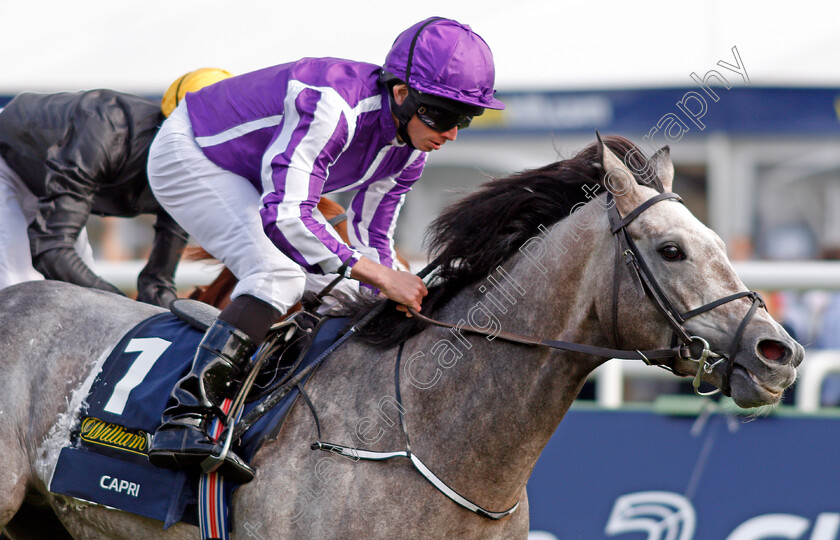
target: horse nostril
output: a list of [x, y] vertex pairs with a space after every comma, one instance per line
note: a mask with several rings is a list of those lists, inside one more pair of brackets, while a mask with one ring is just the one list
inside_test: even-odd
[[757, 349], [761, 356], [768, 360], [777, 362], [782, 361], [789, 356], [789, 349], [781, 342], [773, 340], [761, 340], [757, 345]]

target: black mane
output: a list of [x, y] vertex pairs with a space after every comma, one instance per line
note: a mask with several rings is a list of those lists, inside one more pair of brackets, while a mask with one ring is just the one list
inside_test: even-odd
[[[429, 295], [423, 300], [422, 313], [431, 316], [463, 288], [488, 276], [495, 268], [513, 255], [530, 238], [539, 234], [538, 225], [548, 227], [569, 215], [576, 204], [588, 201], [587, 195], [598, 185], [598, 193], [603, 193], [605, 188], [598, 144], [593, 142], [571, 158], [486, 183], [477, 190], [451, 205], [430, 225], [426, 240], [437, 267], [437, 284], [429, 288]], [[423, 329], [425, 325], [405, 316], [402, 312], [387, 308], [358, 334], [369, 343], [383, 347], [394, 346]], [[635, 178], [660, 192], [664, 189], [641, 151], [628, 139], [618, 136], [604, 136], [603, 141], [633, 172], [640, 171]], [[379, 301], [356, 299], [346, 304], [347, 313], [356, 322]]]

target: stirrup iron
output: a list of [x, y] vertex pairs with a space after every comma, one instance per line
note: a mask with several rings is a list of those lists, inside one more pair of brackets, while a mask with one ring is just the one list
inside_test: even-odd
[[201, 468], [206, 474], [217, 470], [225, 461], [230, 450], [237, 418], [244, 406], [247, 397], [265, 361], [270, 355], [272, 348], [271, 340], [266, 340], [255, 354], [256, 359], [250, 367], [249, 371], [233, 400], [232, 406], [225, 420], [224, 442], [217, 455], [213, 454], [219, 446], [218, 442], [213, 448], [213, 452], [201, 462]]

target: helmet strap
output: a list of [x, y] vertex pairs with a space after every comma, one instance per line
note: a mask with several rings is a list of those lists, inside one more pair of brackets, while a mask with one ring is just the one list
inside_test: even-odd
[[[411, 140], [408, 134], [407, 129], [408, 124], [419, 108], [420, 104], [416, 96], [416, 92], [411, 86], [411, 70], [415, 48], [418, 38], [423, 30], [433, 23], [443, 19], [442, 17], [432, 17], [415, 32], [410, 45], [406, 66], [405, 81], [399, 81], [407, 86], [408, 94], [402, 105], [398, 105], [395, 100], [393, 93], [393, 84], [388, 85], [391, 110], [398, 121], [398, 126], [397, 131], [400, 137], [406, 145], [413, 149], [416, 149]], [[383, 70], [381, 77], [387, 77], [389, 74]]]
[[407, 96], [401, 105], [397, 104], [393, 94], [393, 87], [396, 85], [389, 85], [389, 96], [391, 107], [391, 111], [397, 119], [398, 123], [397, 132], [403, 142], [412, 149], [416, 149], [412, 142], [408, 134], [407, 129], [408, 124], [419, 108], [419, 103], [416, 98], [413, 90], [409, 87]]

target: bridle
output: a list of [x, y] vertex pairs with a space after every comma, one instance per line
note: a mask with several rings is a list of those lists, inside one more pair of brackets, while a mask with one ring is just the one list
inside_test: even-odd
[[[615, 240], [615, 272], [613, 280], [612, 316], [614, 340], [617, 345], [621, 343], [617, 321], [620, 281], [618, 277], [622, 260], [628, 268], [637, 287], [641, 287], [646, 295], [674, 332], [672, 346], [678, 342], [692, 350], [696, 350], [696, 344], [703, 345], [698, 358], [690, 355], [686, 358], [699, 364], [693, 384], [696, 394], [709, 395], [716, 392], [703, 393], [699, 390], [701, 370], [708, 374], [721, 362], [726, 361], [725, 368], [720, 389], [725, 396], [730, 394], [729, 380], [734, 368], [734, 361], [743, 332], [759, 307], [766, 309], [765, 303], [759, 293], [752, 291], [742, 291], [716, 300], [681, 314], [668, 299], [664, 293], [632, 238], [625, 228], [642, 213], [653, 205], [666, 200], [674, 200], [683, 204], [682, 200], [676, 193], [666, 192], [657, 195], [646, 201], [622, 218], [610, 192], [607, 197], [608, 215], [612, 234]], [[690, 335], [684, 326], [686, 320], [730, 302], [747, 296], [751, 301], [751, 306], [739, 326], [726, 356], [711, 351], [708, 342], [700, 336]], [[673, 360], [669, 363], [647, 362], [674, 371]]]
[[[729, 380], [735, 366], [734, 361], [743, 332], [759, 307], [767, 309], [759, 293], [752, 291], [743, 291], [719, 299], [684, 313], [680, 312], [666, 296], [632, 238], [627, 231], [627, 226], [650, 207], [662, 201], [673, 200], [682, 203], [682, 199], [675, 193], [665, 192], [646, 200], [623, 218], [620, 214], [610, 192], [607, 196], [607, 212], [615, 248], [615, 257], [612, 299], [612, 320], [613, 338], [618, 347], [621, 342], [618, 325], [618, 302], [621, 282], [619, 278], [622, 264], [627, 267], [636, 286], [653, 304], [674, 332], [670, 349], [630, 350], [614, 349], [501, 332], [495, 332], [466, 325], [455, 325], [430, 318], [410, 308], [409, 312], [421, 321], [431, 325], [456, 329], [460, 331], [495, 337], [507, 341], [583, 353], [608, 358], [641, 360], [650, 365], [655, 365], [676, 373], [675, 361], [679, 358], [697, 363], [697, 370], [693, 382], [694, 391], [700, 395], [711, 395], [718, 391], [700, 392], [702, 373], [710, 374], [719, 363], [726, 362], [720, 390], [725, 396], [730, 394]], [[707, 340], [699, 336], [691, 335], [684, 326], [686, 320], [743, 297], [749, 298], [752, 304], [739, 326], [726, 355], [712, 351]]]

